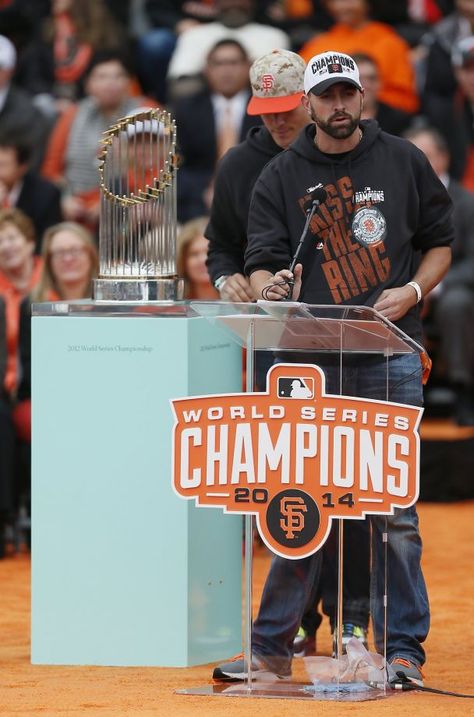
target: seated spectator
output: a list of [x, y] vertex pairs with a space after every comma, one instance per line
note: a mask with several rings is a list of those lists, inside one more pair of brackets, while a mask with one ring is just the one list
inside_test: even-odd
[[405, 135], [426, 155], [434, 170], [449, 192], [454, 205], [453, 219], [455, 234], [455, 239], [452, 245], [452, 264], [447, 274], [436, 290], [425, 299], [428, 303], [428, 312], [435, 322], [441, 345], [441, 351], [450, 385], [455, 389], [457, 401], [455, 417], [459, 425], [474, 425], [474, 220], [474, 194], [466, 190], [448, 174], [450, 156], [447, 145], [440, 133], [430, 128], [412, 129]]
[[41, 260], [33, 255], [35, 244], [34, 227], [29, 218], [17, 209], [0, 209], [0, 556], [5, 550], [5, 528], [18, 508], [21, 478], [17, 459], [21, 460], [14, 429], [12, 410], [14, 409], [20, 377], [19, 364], [19, 341], [20, 305], [23, 298], [33, 287], [40, 277]]
[[186, 223], [182, 228], [178, 237], [177, 273], [179, 277], [185, 279], [185, 299], [205, 300], [219, 300], [219, 294], [212, 284], [207, 269], [206, 263], [209, 240], [203, 235], [208, 222], [208, 217], [200, 217]]
[[20, 352], [21, 380], [17, 394], [17, 400], [13, 410], [13, 418], [16, 434], [20, 440], [23, 449], [25, 468], [22, 489], [27, 496], [29, 492], [30, 459], [29, 446], [31, 439], [31, 302], [66, 300], [90, 298], [92, 280], [98, 273], [98, 261], [97, 250], [91, 233], [81, 225], [75, 223], [63, 222], [48, 229], [43, 240], [42, 269], [37, 286], [22, 302], [20, 310]]
[[125, 33], [108, 9], [103, 0], [51, 0], [51, 15], [43, 22], [40, 35], [22, 53], [18, 76], [18, 80], [24, 88], [36, 96], [38, 103], [53, 115], [66, 109], [70, 104], [83, 96], [83, 79], [94, 52], [114, 49], [124, 51]]
[[458, 87], [450, 107], [450, 113], [444, 125], [444, 131], [453, 159], [451, 169], [453, 176], [461, 181], [464, 186], [474, 192], [474, 39], [473, 35], [461, 41], [454, 47], [452, 59]]
[[386, 104], [378, 99], [380, 94], [381, 86], [380, 75], [377, 64], [369, 55], [356, 53], [352, 56], [358, 66], [360, 79], [364, 92], [363, 106], [361, 119], [375, 119], [383, 130], [395, 135], [401, 135], [410, 125], [413, 115]]
[[177, 177], [178, 199], [178, 221], [183, 222], [205, 213], [204, 193], [212, 178], [217, 161], [223, 156], [228, 149], [243, 140], [251, 126], [260, 124], [260, 120], [246, 114], [246, 109], [250, 95], [249, 78], [249, 59], [241, 44], [233, 40], [222, 40], [213, 47], [208, 56], [204, 73], [206, 80], [206, 87], [201, 91], [177, 100], [173, 112], [177, 125], [177, 136], [180, 159], [180, 166]]
[[35, 253], [40, 254], [40, 240], [45, 230], [50, 226], [62, 220], [60, 193], [57, 187], [51, 182], [41, 177], [36, 171], [29, 169], [31, 157], [31, 146], [20, 140], [0, 134], [0, 207], [5, 208], [16, 207], [25, 213], [33, 222], [37, 240]]
[[176, 45], [178, 36], [197, 25], [202, 21], [209, 21], [215, 17], [214, 2], [189, 2], [189, 0], [147, 0], [143, 7], [141, 21], [137, 18], [137, 14], [131, 10], [131, 19], [132, 30], [137, 36], [136, 46], [138, 75], [145, 92], [155, 97], [163, 105], [166, 101], [166, 78], [169, 62]]
[[407, 112], [415, 112], [418, 108], [418, 100], [416, 92], [414, 71], [411, 63], [409, 45], [389, 26], [370, 19], [370, 0], [326, 0], [326, 7], [336, 23], [329, 31], [318, 35], [304, 45], [299, 53], [307, 63], [314, 55], [330, 50], [338, 51], [352, 55], [356, 53], [368, 54], [378, 65], [382, 84], [379, 96], [380, 101]]
[[12, 81], [16, 64], [16, 50], [8, 38], [0, 35], [0, 133], [4, 134], [13, 133], [18, 137], [22, 137], [24, 141], [28, 141], [34, 149], [31, 161], [32, 168], [37, 169], [41, 163], [45, 146], [50, 129], [50, 123], [40, 110], [36, 108], [29, 94], [23, 89], [15, 85]]
[[256, 0], [216, 0], [217, 17], [215, 22], [200, 25], [192, 28], [180, 35], [168, 69], [168, 76], [170, 80], [199, 74], [204, 68], [209, 51], [220, 39], [231, 38], [240, 42], [252, 61], [263, 54], [269, 52], [275, 48], [287, 48], [289, 44], [288, 36], [279, 29], [253, 22], [256, 9]]
[[48, 229], [43, 237], [42, 260], [42, 269], [39, 280], [30, 294], [32, 302], [63, 300], [70, 300], [90, 298], [92, 289], [92, 281], [98, 274], [98, 254], [94, 240], [90, 232], [81, 225], [73, 222], [62, 222]]
[[[59, 119], [52, 133], [47, 149], [42, 171], [44, 176], [57, 184], [62, 192], [62, 212], [66, 220], [80, 222], [95, 232], [98, 225], [100, 195], [99, 191], [98, 158], [100, 144], [103, 134], [112, 124], [137, 108], [145, 105], [145, 98], [130, 95], [130, 72], [126, 61], [120, 53], [103, 51], [93, 57], [86, 73], [85, 84], [86, 97], [66, 110]], [[147, 106], [154, 106], [155, 102], [149, 101]]]
[[6, 530], [13, 504], [12, 497], [14, 468], [15, 440], [11, 413], [10, 398], [4, 387], [7, 361], [6, 314], [5, 300], [0, 295], [0, 558], [4, 558], [6, 546]]
[[41, 268], [41, 259], [34, 256], [35, 242], [34, 228], [31, 220], [18, 209], [6, 209], [0, 211], [0, 295], [5, 302], [6, 312], [7, 364], [4, 380], [3, 387], [7, 395], [13, 398], [16, 392], [18, 381], [18, 357], [19, 311], [21, 301], [33, 288], [39, 280]]
[[422, 97], [422, 110], [431, 125], [440, 131], [448, 142], [451, 155], [451, 173], [457, 179], [461, 178], [464, 168], [463, 148], [456, 146], [456, 139], [452, 113], [453, 102], [458, 91], [458, 82], [452, 63], [452, 50], [462, 40], [474, 35], [474, 3], [470, 0], [455, 0], [455, 11], [435, 25], [425, 38], [424, 42], [427, 53], [424, 70], [424, 79], [421, 93]]

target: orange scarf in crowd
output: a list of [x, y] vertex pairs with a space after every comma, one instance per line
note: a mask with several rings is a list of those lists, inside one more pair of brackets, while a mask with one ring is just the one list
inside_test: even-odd
[[4, 299], [5, 303], [6, 325], [7, 359], [7, 365], [4, 383], [4, 387], [9, 394], [13, 394], [17, 386], [18, 374], [18, 348], [19, 332], [20, 304], [25, 297], [35, 286], [38, 282], [40, 277], [42, 266], [42, 259], [39, 257], [34, 257], [34, 261], [33, 270], [27, 288], [20, 292], [4, 275], [0, 273], [0, 294]]
[[62, 13], [55, 16], [54, 20], [55, 28], [54, 51], [55, 76], [57, 81], [62, 84], [70, 84], [79, 80], [82, 76], [88, 65], [92, 55], [92, 48], [89, 44], [80, 42], [77, 36], [75, 27], [68, 13]]

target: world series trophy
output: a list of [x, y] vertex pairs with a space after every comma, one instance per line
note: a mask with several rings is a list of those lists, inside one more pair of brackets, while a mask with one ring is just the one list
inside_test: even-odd
[[99, 276], [93, 283], [93, 299], [97, 301], [175, 301], [183, 298], [183, 282], [176, 275], [176, 174], [177, 170], [175, 122], [168, 112], [158, 109], [144, 109], [119, 120], [104, 133], [99, 161], [100, 188], [101, 192], [99, 240], [100, 267]]

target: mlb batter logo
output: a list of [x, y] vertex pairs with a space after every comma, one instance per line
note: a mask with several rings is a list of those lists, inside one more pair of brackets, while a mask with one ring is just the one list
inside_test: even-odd
[[333, 518], [363, 518], [368, 514], [392, 514], [395, 507], [408, 507], [417, 500], [419, 487], [419, 438], [417, 429], [423, 409], [402, 404], [326, 394], [324, 373], [317, 366], [303, 364], [277, 364], [268, 371], [266, 392], [193, 397], [171, 400], [175, 421], [173, 436], [173, 488], [180, 497], [194, 500], [198, 506], [223, 508], [227, 512], [256, 515], [258, 529], [264, 541], [274, 553], [293, 559], [305, 557], [317, 551], [325, 543]]

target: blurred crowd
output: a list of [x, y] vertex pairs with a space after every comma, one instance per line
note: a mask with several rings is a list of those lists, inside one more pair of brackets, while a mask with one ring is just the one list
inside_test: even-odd
[[186, 298], [220, 299], [206, 268], [208, 241], [204, 235], [213, 200], [215, 170], [222, 156], [262, 120], [259, 115], [246, 113], [251, 90], [248, 72], [253, 61], [276, 48], [291, 49], [305, 60], [327, 49], [349, 53], [357, 59], [365, 94], [363, 118], [374, 118], [389, 133], [406, 136], [425, 153], [454, 201], [456, 236], [451, 270], [441, 286], [424, 300], [426, 344], [436, 357], [432, 388], [438, 405], [446, 405], [459, 425], [473, 425], [474, 192], [474, 0], [176, 0], [1, 0], [0, 5], [0, 557], [5, 549], [5, 539], [22, 510], [28, 512], [30, 423], [30, 302], [90, 297], [91, 280], [98, 272], [97, 239], [99, 215], [98, 144], [103, 132], [116, 120], [142, 107], [168, 108], [176, 119], [179, 151], [178, 194], [179, 247], [177, 268], [186, 281]]

